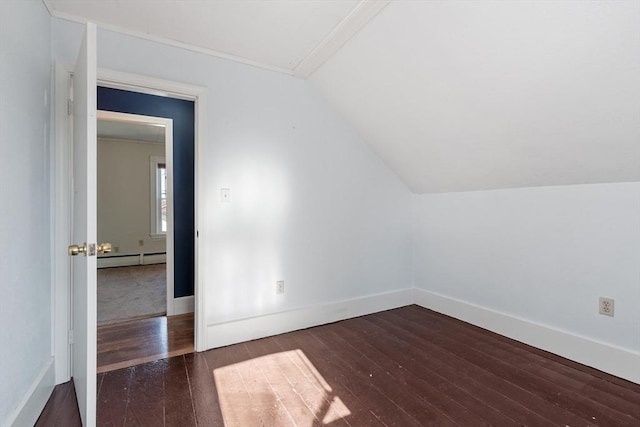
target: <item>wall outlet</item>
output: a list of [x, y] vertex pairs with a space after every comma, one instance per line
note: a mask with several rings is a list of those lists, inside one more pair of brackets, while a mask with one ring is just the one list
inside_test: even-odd
[[614, 315], [614, 300], [610, 298], [600, 297], [599, 300], [599, 314], [613, 317]]
[[284, 294], [285, 292], [284, 281], [277, 281], [276, 292], [278, 294]]
[[144, 240], [138, 240], [138, 244], [140, 247], [144, 246]]

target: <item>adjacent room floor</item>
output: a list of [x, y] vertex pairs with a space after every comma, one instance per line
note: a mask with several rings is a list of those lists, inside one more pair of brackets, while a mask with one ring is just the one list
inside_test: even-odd
[[193, 352], [194, 348], [194, 313], [189, 313], [170, 317], [164, 316], [134, 320], [128, 322], [99, 326], [97, 332], [97, 372], [102, 373], [143, 363]]
[[132, 266], [98, 269], [98, 288], [97, 371], [100, 373], [191, 352], [194, 350], [194, 322], [193, 313], [166, 317], [166, 264]]
[[[340, 322], [199, 353], [192, 353], [105, 373], [98, 375], [98, 425], [209, 426], [302, 426], [331, 425], [371, 426], [482, 425], [640, 426], [640, 386], [417, 306], [409, 306]], [[38, 425], [54, 425], [49, 417], [49, 424], [41, 418]], [[69, 384], [59, 388], [69, 396]], [[50, 401], [59, 402], [55, 391]]]
[[121, 267], [99, 268], [97, 274], [97, 320], [99, 326], [138, 319], [166, 315], [166, 295], [167, 291], [166, 278], [166, 264], [141, 265]]

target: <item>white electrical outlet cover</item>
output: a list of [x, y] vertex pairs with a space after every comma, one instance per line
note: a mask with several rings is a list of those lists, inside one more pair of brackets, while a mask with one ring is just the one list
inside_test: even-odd
[[605, 315], [613, 317], [614, 315], [614, 300], [611, 298], [600, 297], [599, 300], [599, 314]]

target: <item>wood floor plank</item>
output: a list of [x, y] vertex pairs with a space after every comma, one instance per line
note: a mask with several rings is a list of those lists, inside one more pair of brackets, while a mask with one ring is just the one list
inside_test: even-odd
[[[341, 353], [350, 356], [356, 370], [359, 363], [364, 369], [369, 368], [372, 384], [379, 389], [391, 400], [400, 406], [420, 424], [441, 425], [459, 425], [455, 420], [440, 409], [440, 405], [434, 404], [428, 397], [436, 396], [440, 403], [445, 402], [437, 392], [427, 383], [418, 379], [407, 376], [401, 366], [391, 358], [371, 346], [365, 345], [357, 334], [350, 334], [347, 339], [344, 335], [348, 329], [339, 324], [334, 324], [322, 329], [327, 332], [325, 337], [336, 345], [342, 348]], [[476, 417], [467, 417], [465, 422], [471, 422], [475, 425], [489, 425], [480, 418]], [[460, 411], [462, 419], [465, 408], [450, 401], [455, 407], [455, 412]]]
[[70, 381], [56, 386], [45, 407], [35, 424], [35, 427], [82, 427], [82, 424], [77, 404], [75, 389], [73, 381]]
[[[522, 385], [528, 390], [555, 406], [572, 413], [584, 423], [590, 423], [596, 420], [600, 420], [611, 425], [627, 425], [628, 421], [614, 416], [600, 405], [587, 399], [582, 395], [567, 390], [549, 381], [521, 369], [521, 367], [512, 365], [503, 360], [493, 352], [485, 353], [479, 350], [475, 346], [471, 347], [452, 336], [456, 334], [453, 330], [448, 335], [440, 334], [430, 339], [454, 353], [459, 355], [470, 363], [474, 363], [508, 380]], [[423, 338], [429, 335], [423, 324], [410, 318], [406, 320], [420, 331], [427, 332]]]
[[199, 425], [213, 427], [220, 427], [224, 426], [223, 416], [222, 416], [212, 369], [208, 365], [207, 360], [204, 353], [191, 353], [184, 356], [186, 368], [192, 392], [192, 397], [197, 423]]
[[130, 388], [132, 373], [131, 368], [121, 369], [104, 374], [100, 388], [100, 392], [97, 397], [97, 425], [106, 427], [111, 426], [121, 426], [125, 425], [127, 407], [128, 405]]
[[[292, 351], [301, 352], [298, 362], [304, 365], [308, 363], [307, 367], [301, 365], [301, 370], [305, 371], [318, 372], [318, 376], [313, 380], [320, 384], [316, 387], [330, 391], [326, 399], [337, 405], [342, 405], [349, 415], [343, 416], [344, 421], [353, 426], [367, 426], [386, 425], [375, 414], [366, 400], [366, 396], [354, 393], [345, 385], [347, 373], [338, 369], [326, 359], [325, 349], [318, 345], [317, 341], [311, 337], [309, 332], [305, 330], [276, 336], [274, 340], [282, 351]], [[322, 413], [328, 413], [329, 406], [318, 411]]]
[[[268, 396], [279, 408], [280, 417], [287, 418], [287, 422], [280, 422], [284, 424], [297, 425], [312, 424], [315, 420], [315, 415], [305, 402], [295, 391], [287, 377], [283, 374], [280, 366], [287, 357], [279, 351], [279, 347], [271, 339], [267, 338], [248, 343], [246, 347], [255, 364], [256, 383], [260, 384], [261, 392]], [[278, 420], [268, 420], [276, 425]]]
[[[413, 333], [408, 342], [414, 350], [412, 354], [416, 355], [416, 359], [431, 366], [441, 372], [447, 372], [447, 377], [455, 381], [464, 377], [472, 378], [481, 384], [481, 391], [475, 395], [483, 399], [490, 395], [487, 390], [494, 390], [504, 397], [505, 405], [500, 406], [502, 410], [519, 411], [517, 407], [512, 410], [514, 402], [523, 408], [527, 408], [529, 412], [548, 419], [550, 424], [559, 425], [584, 425], [585, 421], [570, 412], [552, 406], [545, 400], [519, 385], [512, 382], [508, 379], [496, 374], [473, 362], [469, 362], [461, 356], [442, 347], [433, 339], [421, 337]], [[392, 336], [401, 336], [406, 326], [397, 326], [398, 319], [392, 320], [387, 319], [383, 316], [367, 317], [368, 320], [378, 324], [389, 331]], [[474, 387], [474, 382], [468, 382], [467, 387]], [[528, 416], [527, 422], [533, 422]]]
[[[568, 385], [565, 377], [553, 373], [547, 378], [541, 374], [545, 367], [540, 364], [534, 364], [533, 356], [529, 356], [525, 359], [517, 359], [517, 346], [510, 351], [505, 351], [498, 345], [486, 346], [486, 337], [492, 338], [497, 335], [486, 331], [482, 334], [485, 340], [478, 340], [474, 348], [475, 353], [497, 360], [503, 366], [507, 366], [512, 375], [520, 375], [522, 381], [527, 381], [538, 394], [560, 406], [571, 411], [577, 415], [588, 420], [599, 420], [612, 425], [634, 425], [639, 422], [631, 413], [625, 412], [625, 409], [619, 410], [614, 406], [608, 406], [586, 394], [584, 390], [573, 389]], [[458, 346], [472, 335], [474, 328], [465, 328], [464, 325], [447, 318], [440, 319], [449, 322], [450, 333], [444, 338], [452, 341]], [[420, 320], [409, 311], [408, 318], [415, 322]]]
[[[510, 350], [498, 344], [489, 344], [480, 341], [476, 346], [478, 350], [486, 353], [491, 350], [494, 352], [495, 356], [512, 365], [520, 367], [522, 371], [537, 376], [551, 383], [566, 396], [574, 398], [580, 397], [588, 408], [592, 409], [595, 417], [599, 413], [605, 413], [607, 418], [605, 421], [609, 422], [614, 421], [618, 423], [635, 423], [640, 426], [640, 407], [613, 394], [601, 390], [585, 383], [583, 379], [577, 379], [572, 376], [566, 375], [564, 371], [557, 368], [563, 365], [550, 362], [544, 362], [541, 357], [516, 348]], [[459, 337], [463, 339], [466, 335], [462, 333]]]
[[403, 392], [397, 396], [385, 382], [386, 378], [383, 371], [376, 366], [364, 363], [358, 355], [344, 347], [339, 347], [339, 352], [322, 329], [314, 328], [309, 331], [311, 335], [323, 347], [326, 357], [336, 368], [352, 374], [344, 376], [345, 383], [353, 392], [363, 396], [371, 406], [376, 408], [375, 414], [385, 425], [410, 426], [422, 425], [419, 419], [435, 419], [435, 415], [420, 404], [415, 402]]
[[[363, 356], [371, 359], [389, 374], [401, 381], [417, 398], [423, 400], [438, 411], [444, 418], [461, 425], [496, 425], [511, 424], [517, 421], [480, 400], [463, 388], [434, 371], [405, 357], [405, 353], [397, 347], [386, 345], [388, 341], [386, 335], [374, 334], [367, 335], [365, 339], [354, 332], [354, 326], [366, 320], [357, 318], [358, 322], [332, 325], [335, 330], [336, 340], [343, 340], [345, 345], [350, 345], [360, 351]], [[454, 418], [446, 414], [455, 414]]]
[[164, 418], [165, 426], [170, 427], [196, 426], [195, 411], [193, 404], [192, 396], [185, 363], [184, 356], [179, 356], [167, 359], [164, 368]]
[[[309, 329], [207, 351], [103, 373], [97, 376], [98, 425], [209, 426], [367, 426], [470, 425], [585, 426], [640, 426], [640, 386], [415, 305]], [[68, 392], [57, 390], [37, 425], [77, 425], [77, 406], [69, 405]], [[73, 418], [57, 418], [55, 406], [72, 408]]]
[[282, 351], [280, 347], [274, 338], [267, 338], [250, 343], [247, 346], [258, 354], [263, 354], [263, 375], [269, 383], [272, 390], [289, 414], [295, 425], [322, 425], [325, 420], [331, 420], [333, 426], [344, 426], [348, 425], [341, 416], [340, 412], [345, 409], [339, 405], [333, 402], [328, 395], [330, 389], [317, 370], [302, 352], [296, 350]]
[[225, 426], [266, 426], [263, 422], [260, 412], [259, 401], [255, 401], [250, 387], [243, 376], [242, 370], [247, 368], [240, 365], [247, 362], [250, 358], [246, 348], [242, 343], [210, 351], [205, 354], [208, 366], [213, 372], [218, 399]]
[[[468, 405], [471, 397], [471, 403], [479, 417], [483, 418], [484, 411], [483, 406], [497, 410], [518, 423], [534, 426], [546, 426], [552, 422], [513, 400], [506, 394], [502, 394], [496, 391], [496, 382], [484, 377], [484, 383], [465, 373], [466, 369], [460, 369], [458, 360], [454, 365], [448, 364], [452, 359], [436, 357], [434, 352], [426, 347], [420, 349], [416, 348], [415, 338], [401, 329], [389, 337], [388, 330], [377, 325], [369, 318], [359, 318], [354, 321], [366, 323], [363, 327], [371, 327], [380, 329], [377, 333], [386, 345], [376, 345], [381, 351], [388, 347], [395, 348], [400, 355], [399, 359], [402, 366], [414, 377], [427, 380], [433, 384], [440, 384], [446, 380], [465, 394], [456, 393], [455, 389], [449, 396], [462, 406]], [[457, 420], [464, 412], [448, 409], [446, 413], [455, 414]], [[447, 390], [447, 385], [438, 385], [437, 390]], [[425, 357], [421, 358], [413, 356], [416, 352]], [[468, 425], [469, 420], [459, 420]], [[388, 338], [393, 339], [390, 343]]]
[[131, 379], [129, 387], [129, 398], [125, 420], [125, 425], [129, 427], [138, 426], [165, 426], [164, 411], [166, 396], [164, 388], [164, 372], [168, 363], [167, 359], [164, 359], [128, 368], [131, 373]]
[[100, 373], [174, 356], [190, 353], [194, 352], [194, 321], [193, 312], [175, 316], [164, 316], [134, 320], [121, 323], [98, 326], [97, 359], [97, 371]]
[[[295, 426], [295, 421], [285, 406], [276, 388], [282, 384], [278, 383], [274, 384], [276, 380], [275, 374], [271, 381], [268, 379], [275, 370], [269, 354], [260, 352], [255, 342], [241, 344], [247, 352], [249, 359], [242, 364], [238, 365], [238, 369], [250, 395], [253, 403], [257, 408], [263, 425], [267, 426], [272, 425], [291, 426]], [[281, 377], [276, 379], [282, 381]]]
[[[523, 344], [515, 345], [496, 334], [487, 335], [487, 331], [476, 328], [462, 322], [457, 322], [452, 319], [433, 318], [434, 322], [449, 320], [450, 324], [447, 326], [453, 331], [449, 336], [457, 336], [461, 341], [472, 339], [476, 342], [475, 348], [486, 353], [492, 353], [501, 359], [518, 366], [523, 370], [553, 382], [557, 387], [561, 387], [568, 391], [586, 396], [597, 406], [602, 405], [607, 408], [620, 408], [612, 411], [618, 412], [617, 416], [625, 419], [629, 417], [640, 426], [640, 405], [632, 401], [630, 394], [624, 393], [626, 389], [614, 383], [599, 380], [585, 372], [571, 368], [557, 359], [551, 360], [530, 347]], [[424, 313], [416, 313], [415, 320], [424, 319]]]

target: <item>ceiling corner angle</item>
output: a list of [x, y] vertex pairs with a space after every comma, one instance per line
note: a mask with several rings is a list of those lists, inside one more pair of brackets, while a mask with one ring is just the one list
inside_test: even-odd
[[53, 6], [50, 2], [50, 0], [42, 0], [42, 2], [47, 10], [50, 16], [55, 16], [55, 10]]
[[322, 40], [321, 40], [293, 70], [293, 76], [304, 79], [308, 78], [315, 71], [373, 18], [389, 4], [391, 0], [362, 0], [357, 3], [346, 17]]
[[50, 0], [42, 0], [49, 11], [52, 17], [61, 19], [85, 25], [88, 22], [93, 22], [100, 28], [110, 31], [162, 44], [179, 48], [198, 53], [229, 61], [235, 62], [254, 67], [284, 74], [289, 76], [293, 75], [293, 70], [275, 66], [219, 51], [151, 34], [140, 31], [128, 29], [115, 25], [89, 19], [69, 13], [58, 11], [51, 6]]

